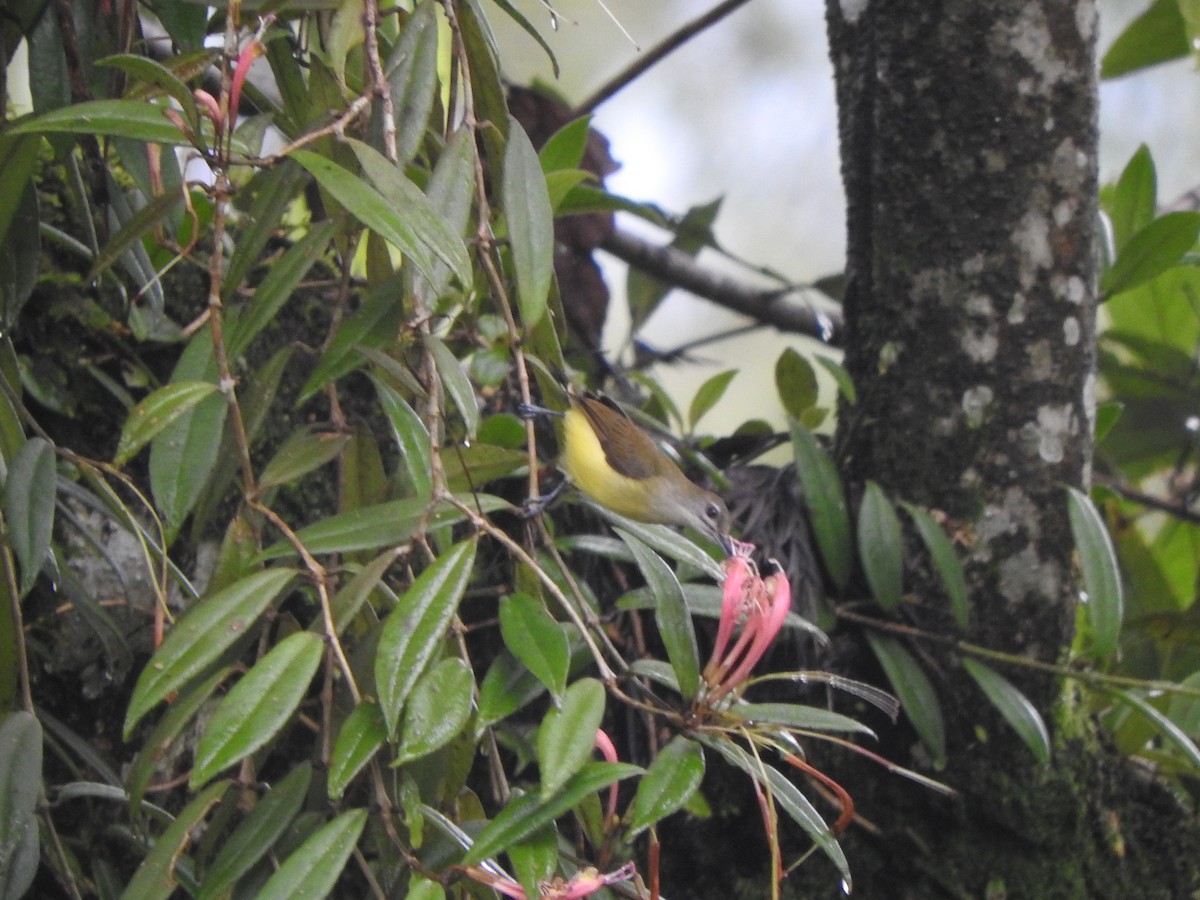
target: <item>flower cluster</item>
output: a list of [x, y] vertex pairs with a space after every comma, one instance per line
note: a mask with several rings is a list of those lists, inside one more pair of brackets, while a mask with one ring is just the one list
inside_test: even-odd
[[763, 578], [750, 556], [754, 548], [753, 544], [733, 541], [733, 553], [722, 563], [725, 574], [722, 608], [716, 639], [711, 657], [703, 673], [707, 702], [713, 706], [733, 691], [742, 687], [781, 629], [791, 605], [791, 586], [776, 561], [768, 561], [771, 572]]

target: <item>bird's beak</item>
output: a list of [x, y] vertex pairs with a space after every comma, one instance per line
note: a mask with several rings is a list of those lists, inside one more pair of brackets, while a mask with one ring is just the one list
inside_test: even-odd
[[732, 556], [734, 551], [732, 537], [726, 534], [717, 534], [716, 537], [718, 543], [725, 555], [728, 557]]

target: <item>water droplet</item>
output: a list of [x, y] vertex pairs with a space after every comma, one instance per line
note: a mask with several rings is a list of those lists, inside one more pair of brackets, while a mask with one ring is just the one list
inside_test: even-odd
[[1185, 429], [1193, 433], [1200, 431], [1200, 416], [1193, 415], [1188, 417], [1185, 422]]
[[848, 875], [841, 880], [840, 886], [844, 894], [849, 895], [852, 893], [852, 881]]
[[829, 316], [823, 313], [817, 313], [816, 318], [820, 339], [824, 342], [830, 342], [834, 333], [834, 328], [833, 323]]

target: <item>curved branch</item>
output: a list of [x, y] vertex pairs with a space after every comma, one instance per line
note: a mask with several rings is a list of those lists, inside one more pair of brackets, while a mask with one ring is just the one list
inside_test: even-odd
[[812, 288], [761, 289], [701, 265], [691, 256], [671, 246], [654, 244], [615, 229], [600, 245], [604, 250], [642, 271], [706, 299], [784, 332], [806, 335], [831, 346], [841, 347], [844, 336], [844, 324], [841, 309], [822, 309], [803, 296]]

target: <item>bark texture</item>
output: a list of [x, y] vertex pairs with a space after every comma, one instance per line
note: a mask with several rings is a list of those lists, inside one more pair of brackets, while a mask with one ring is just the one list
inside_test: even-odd
[[[846, 363], [858, 389], [858, 403], [841, 412], [837, 447], [852, 487], [874, 479], [890, 494], [945, 514], [967, 560], [972, 602], [968, 640], [1045, 663], [1060, 663], [1071, 642], [1079, 589], [1063, 486], [1086, 486], [1090, 475], [1095, 383], [1097, 168], [1096, 10], [1093, 0], [942, 0], [827, 0], [828, 22], [837, 87], [848, 216]], [[949, 652], [930, 642], [911, 643], [936, 687], [946, 718], [948, 765], [935, 773], [912, 735], [892, 730], [881, 750], [892, 759], [941, 778], [960, 792], [951, 801], [872, 769], [825, 759], [832, 773], [851, 788], [868, 827], [853, 827], [844, 839], [858, 897], [1187, 897], [1196, 887], [1195, 824], [1165, 788], [1105, 750], [1056, 677], [1009, 668], [1003, 672], [1032, 700], [1054, 732], [1055, 762], [1041, 769]], [[926, 632], [955, 634], [935, 578], [921, 578], [918, 562], [904, 616]], [[871, 658], [852, 637], [843, 638], [841, 663], [862, 675]], [[798, 897], [816, 889], [813, 864], [792, 885]]]

